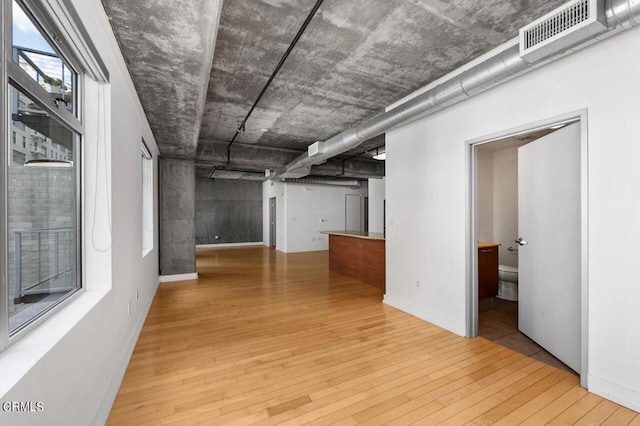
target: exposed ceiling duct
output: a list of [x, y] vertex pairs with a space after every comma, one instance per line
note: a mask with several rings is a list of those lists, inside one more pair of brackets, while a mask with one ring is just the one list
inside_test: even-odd
[[266, 180], [265, 174], [256, 172], [236, 171], [227, 170], [221, 169], [214, 169], [208, 176], [209, 178], [214, 179], [237, 180], [262, 181]]
[[[311, 157], [305, 152], [282, 169], [277, 171], [270, 178], [276, 177], [285, 178], [293, 175], [300, 176], [300, 169], [310, 167], [356, 147], [362, 142], [379, 135], [400, 125], [431, 114], [473, 96], [546, 63], [548, 57], [565, 53], [569, 50], [584, 46], [593, 41], [614, 34], [616, 30], [622, 30], [640, 24], [640, 0], [601, 0], [599, 7], [604, 9], [606, 26], [602, 26], [602, 32], [587, 31], [583, 33], [574, 31], [571, 24], [564, 29], [569, 35], [570, 44], [555, 42], [545, 49], [544, 55], [531, 62], [521, 58], [519, 44], [511, 43], [508, 47], [465, 71], [455, 75], [427, 91], [391, 110], [373, 117], [332, 137], [322, 144], [322, 150]], [[572, 1], [539, 19], [548, 19], [563, 12], [580, 1]], [[554, 36], [556, 40], [561, 37]]]
[[575, 44], [593, 37], [607, 30], [603, 0], [574, 0], [520, 29], [519, 34], [520, 57], [529, 62], [535, 62], [568, 48]]
[[301, 184], [310, 185], [315, 185], [336, 186], [343, 187], [358, 188], [362, 185], [361, 181], [354, 179], [347, 179], [325, 178], [314, 178], [309, 177], [305, 178], [287, 178], [281, 179], [283, 183]]

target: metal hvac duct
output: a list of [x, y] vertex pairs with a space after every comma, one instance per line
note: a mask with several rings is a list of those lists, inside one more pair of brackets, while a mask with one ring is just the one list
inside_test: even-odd
[[[545, 58], [531, 63], [520, 58], [519, 45], [515, 44], [493, 56], [389, 111], [375, 116], [352, 128], [346, 130], [325, 141], [322, 152], [311, 157], [306, 152], [276, 172], [274, 177], [301, 176], [299, 169], [321, 163], [333, 157], [356, 147], [364, 141], [381, 134], [411, 120], [429, 115], [475, 95], [535, 68], [549, 60]], [[640, 24], [640, 0], [603, 0], [604, 4], [607, 32], [591, 39], [600, 39], [613, 34], [613, 29], [622, 30]], [[585, 45], [590, 40], [583, 40], [580, 45]], [[570, 48], [575, 50], [576, 46], [568, 46], [565, 51]]]
[[354, 179], [346, 179], [324, 178], [310, 178], [283, 178], [281, 181], [284, 183], [302, 184], [309, 185], [321, 185], [334, 186], [345, 187], [358, 188], [362, 186], [361, 181]]

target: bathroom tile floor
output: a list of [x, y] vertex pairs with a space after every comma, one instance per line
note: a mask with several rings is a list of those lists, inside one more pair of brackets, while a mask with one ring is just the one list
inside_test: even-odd
[[518, 303], [496, 298], [489, 298], [480, 301], [479, 306], [479, 336], [483, 337], [496, 343], [540, 361], [569, 372], [575, 373], [574, 371], [541, 347], [518, 330]]

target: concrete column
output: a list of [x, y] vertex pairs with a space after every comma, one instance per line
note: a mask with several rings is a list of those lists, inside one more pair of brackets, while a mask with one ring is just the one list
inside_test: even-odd
[[193, 160], [188, 160], [162, 157], [160, 161], [160, 198], [161, 202], [160, 213], [161, 226], [160, 243], [160, 276], [170, 276], [192, 274], [196, 273], [195, 236], [195, 190], [196, 186], [195, 171], [195, 164]]

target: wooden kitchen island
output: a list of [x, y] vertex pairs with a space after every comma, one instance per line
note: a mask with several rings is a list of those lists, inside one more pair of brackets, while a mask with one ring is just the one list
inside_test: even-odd
[[350, 231], [324, 231], [321, 233], [329, 235], [329, 269], [340, 274], [353, 278], [385, 291], [385, 236], [381, 233]]

